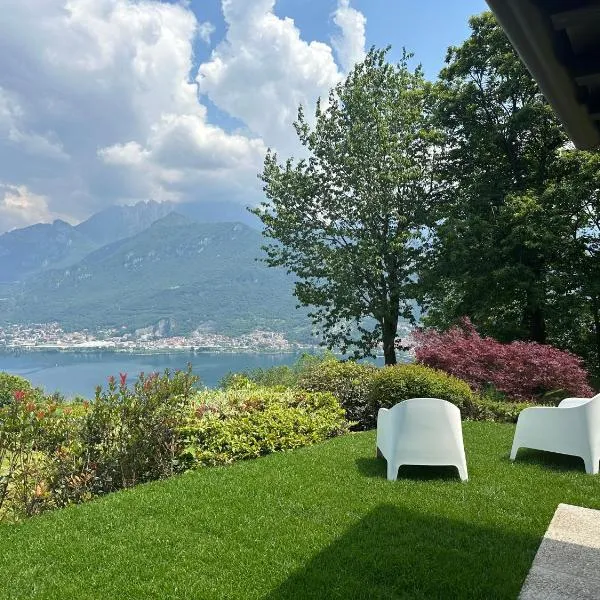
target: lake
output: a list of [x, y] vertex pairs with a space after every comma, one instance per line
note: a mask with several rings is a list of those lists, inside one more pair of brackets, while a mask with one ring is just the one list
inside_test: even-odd
[[93, 398], [97, 384], [105, 386], [108, 376], [113, 375], [118, 379], [119, 372], [128, 372], [128, 381], [134, 382], [140, 372], [150, 373], [156, 371], [184, 369], [191, 363], [194, 374], [199, 376], [203, 384], [209, 387], [215, 387], [223, 376], [232, 371], [237, 372], [258, 368], [267, 368], [271, 366], [293, 364], [300, 354], [204, 353], [140, 354], [105, 352], [75, 352], [25, 352], [18, 354], [0, 353], [0, 370], [25, 377], [36, 386], [42, 386], [48, 393], [59, 391], [69, 398], [79, 395], [84, 397]]

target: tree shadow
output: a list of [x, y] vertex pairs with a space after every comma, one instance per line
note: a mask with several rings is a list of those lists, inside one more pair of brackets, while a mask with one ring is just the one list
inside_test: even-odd
[[537, 466], [549, 470], [565, 472], [579, 471], [585, 474], [585, 465], [583, 459], [579, 457], [546, 451], [537, 450], [525, 448], [520, 448], [514, 463], [516, 465], [523, 463]]
[[535, 554], [540, 539], [519, 533], [475, 525], [442, 517], [422, 514], [390, 505], [381, 505], [373, 510], [269, 594], [265, 600], [308, 599], [381, 599], [401, 598], [434, 599], [516, 598]]
[[[450, 466], [432, 466], [410, 465], [403, 465], [399, 468], [398, 475], [398, 480], [407, 479], [428, 481], [435, 480], [456, 480], [460, 482], [460, 478], [456, 467]], [[387, 465], [385, 459], [372, 457], [372, 458], [361, 457], [356, 460], [356, 464], [359, 471], [366, 477], [387, 479]]]

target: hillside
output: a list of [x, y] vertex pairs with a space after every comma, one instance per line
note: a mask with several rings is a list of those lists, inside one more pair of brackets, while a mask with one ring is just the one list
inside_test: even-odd
[[97, 248], [97, 244], [68, 223], [61, 220], [57, 220], [50, 224], [37, 224], [24, 228], [11, 231], [0, 235], [0, 283], [13, 282], [46, 269], [66, 267], [80, 260], [87, 254]]
[[262, 238], [260, 232], [240, 223], [196, 223], [177, 213], [171, 213], [137, 235], [103, 246], [70, 267], [48, 271], [15, 285], [8, 299], [0, 304], [0, 320], [6, 322], [43, 322], [58, 321], [66, 328], [73, 329], [126, 326], [129, 331], [153, 325], [163, 318], [169, 322], [168, 335], [186, 334], [198, 328], [227, 335], [239, 335], [260, 327], [286, 333], [290, 339], [308, 339], [310, 327], [305, 311], [296, 310], [291, 279], [280, 270], [270, 269], [258, 260]]

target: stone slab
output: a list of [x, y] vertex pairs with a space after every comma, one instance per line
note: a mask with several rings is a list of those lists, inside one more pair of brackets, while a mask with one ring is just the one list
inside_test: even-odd
[[600, 511], [566, 504], [559, 504], [551, 522], [539, 548], [519, 596], [520, 600], [600, 600]]

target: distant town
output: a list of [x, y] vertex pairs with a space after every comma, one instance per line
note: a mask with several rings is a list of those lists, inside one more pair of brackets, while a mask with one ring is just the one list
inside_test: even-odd
[[91, 332], [87, 330], [70, 332], [64, 331], [57, 322], [48, 324], [14, 325], [0, 327], [0, 350], [11, 351], [46, 351], [50, 350], [65, 351], [107, 351], [141, 353], [161, 353], [182, 351], [211, 352], [292, 352], [314, 346], [289, 342], [283, 334], [270, 331], [256, 330], [238, 337], [233, 337], [207, 332], [195, 332], [189, 336], [160, 337], [147, 333], [143, 330], [133, 333], [116, 329], [108, 329]]

